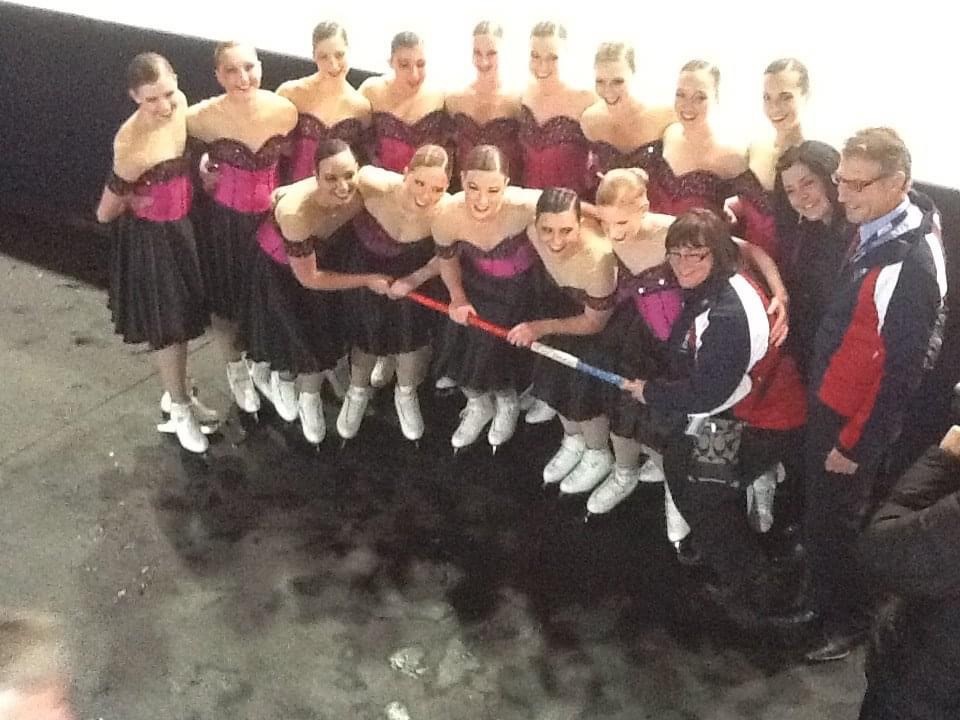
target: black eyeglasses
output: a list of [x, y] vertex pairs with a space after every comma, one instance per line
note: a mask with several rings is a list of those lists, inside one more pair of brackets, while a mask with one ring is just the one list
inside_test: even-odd
[[665, 256], [668, 261], [679, 262], [683, 261], [696, 264], [704, 261], [711, 251], [709, 249], [701, 251], [684, 253], [677, 251], [666, 251]]
[[859, 193], [880, 180], [889, 176], [887, 173], [870, 180], [853, 180], [844, 178], [835, 172], [831, 174], [831, 180], [837, 187], [844, 186], [853, 191]]

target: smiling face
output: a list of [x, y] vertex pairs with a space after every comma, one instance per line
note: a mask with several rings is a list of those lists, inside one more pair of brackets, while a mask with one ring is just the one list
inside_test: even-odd
[[896, 208], [903, 198], [905, 178], [903, 172], [897, 172], [888, 175], [883, 173], [881, 164], [877, 161], [857, 155], [842, 156], [836, 175], [839, 202], [843, 205], [847, 219], [852, 223], [863, 224], [881, 217]]
[[713, 260], [711, 251], [705, 246], [689, 246], [683, 245], [667, 252], [667, 258], [681, 288], [686, 289], [695, 288], [707, 280], [713, 270]]
[[536, 219], [535, 226], [538, 239], [550, 252], [559, 254], [579, 243], [580, 237], [580, 222], [577, 217], [575, 209], [571, 208], [561, 212], [544, 212]]
[[216, 70], [216, 77], [219, 83], [229, 96], [236, 98], [247, 98], [252, 97], [260, 86], [262, 77], [262, 67], [255, 49], [251, 45], [240, 44], [227, 48], [221, 52]]
[[130, 91], [130, 97], [139, 105], [139, 110], [152, 120], [161, 123], [171, 120], [177, 109], [179, 96], [177, 77], [165, 69], [161, 67], [157, 80], [151, 83], [146, 83]]
[[359, 168], [356, 159], [348, 149], [319, 162], [316, 171], [318, 190], [318, 198], [321, 204], [327, 206], [333, 206], [344, 205], [350, 202], [356, 191]]
[[783, 170], [781, 177], [784, 190], [788, 200], [795, 211], [806, 220], [828, 224], [831, 222], [833, 210], [827, 188], [823, 180], [802, 162], [798, 162]]
[[470, 170], [460, 176], [465, 195], [465, 202], [469, 213], [475, 220], [482, 221], [496, 216], [503, 204], [504, 192], [509, 179], [501, 172], [494, 170]]
[[340, 32], [330, 37], [317, 43], [314, 48], [314, 59], [321, 77], [330, 79], [345, 78], [349, 67], [347, 60], [347, 44]]
[[445, 169], [438, 166], [429, 167], [421, 166], [406, 171], [402, 187], [405, 194], [416, 208], [420, 210], [429, 209], [437, 204], [447, 189], [449, 182]]
[[693, 127], [705, 124], [716, 101], [717, 89], [714, 79], [710, 72], [704, 68], [698, 70], [681, 72], [678, 79], [675, 97], [675, 110], [680, 120], [684, 125]]
[[479, 76], [497, 75], [499, 67], [499, 61], [500, 39], [489, 33], [474, 36], [472, 54], [473, 64]]
[[597, 208], [603, 233], [614, 244], [621, 243], [636, 238], [649, 205], [645, 191], [631, 201], [620, 201], [611, 205], [598, 205]]
[[763, 83], [763, 105], [765, 114], [778, 133], [798, 130], [802, 120], [802, 112], [806, 102], [806, 96], [801, 86], [800, 73], [795, 70], [785, 70], [780, 72], [764, 74]]
[[629, 83], [634, 74], [629, 65], [625, 59], [600, 62], [595, 64], [595, 87], [597, 95], [602, 98], [609, 108], [618, 105], [623, 99], [629, 95]]
[[398, 83], [413, 94], [422, 86], [426, 76], [426, 63], [422, 43], [412, 47], [403, 47], [396, 50], [391, 57], [390, 64]]
[[562, 40], [554, 35], [545, 37], [530, 37], [530, 56], [529, 69], [534, 78], [538, 81], [542, 81], [558, 78], [560, 53], [562, 49]]

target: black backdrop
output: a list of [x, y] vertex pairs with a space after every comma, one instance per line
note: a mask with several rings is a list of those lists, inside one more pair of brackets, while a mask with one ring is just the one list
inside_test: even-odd
[[[125, 90], [126, 65], [139, 51], [157, 51], [169, 59], [177, 72], [180, 86], [190, 102], [221, 93], [213, 74], [214, 41], [105, 22], [0, 2], [0, 97], [0, 197], [4, 208], [33, 212], [48, 210], [91, 217], [111, 162], [112, 139], [121, 122], [135, 109]], [[263, 87], [274, 89], [284, 80], [304, 76], [316, 70], [311, 60], [262, 51]], [[292, 28], [308, 49], [312, 27]], [[348, 78], [355, 86], [370, 74], [353, 70]]]
[[[169, 58], [177, 71], [181, 87], [191, 102], [220, 92], [212, 72], [214, 41], [87, 19], [71, 15], [33, 9], [0, 1], [0, 208], [32, 216], [90, 219], [111, 162], [112, 138], [119, 124], [134, 110], [123, 85], [126, 65], [136, 53], [151, 49]], [[907, 427], [902, 456], [914, 455], [916, 449], [935, 439], [949, 420], [951, 387], [960, 377], [960, 281], [960, 191], [918, 182], [917, 187], [931, 195], [943, 214], [951, 291], [947, 338], [938, 368], [929, 376]], [[275, 88], [281, 81], [310, 74], [314, 68], [311, 61], [264, 51], [264, 87]], [[291, 28], [307, 48], [312, 27]], [[356, 85], [370, 74], [353, 70], [349, 80]], [[6, 244], [1, 249], [10, 251], [12, 232], [3, 234]]]

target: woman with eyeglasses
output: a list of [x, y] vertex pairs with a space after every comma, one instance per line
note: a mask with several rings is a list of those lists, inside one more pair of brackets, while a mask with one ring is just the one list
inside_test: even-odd
[[629, 381], [626, 388], [634, 398], [666, 419], [673, 432], [664, 456], [664, 469], [671, 494], [690, 527], [691, 538], [710, 567], [718, 573], [722, 586], [716, 598], [739, 618], [742, 612], [765, 614], [775, 610], [767, 560], [746, 520], [744, 491], [740, 482], [741, 467], [748, 464], [758, 438], [802, 427], [806, 411], [804, 387], [790, 357], [770, 343], [770, 321], [765, 311], [767, 300], [761, 287], [740, 271], [739, 252], [725, 221], [711, 211], [696, 208], [678, 217], [666, 233], [666, 256], [683, 296], [683, 308], [669, 335], [667, 372], [659, 377]]
[[[675, 217], [649, 211], [647, 192], [649, 178], [641, 168], [613, 169], [603, 176], [597, 192], [596, 205], [604, 234], [611, 243], [617, 266], [617, 307], [612, 319], [593, 347], [594, 364], [611, 369], [625, 377], [657, 375], [664, 368], [666, 343], [681, 307], [680, 289], [668, 263], [664, 262], [665, 236]], [[614, 473], [589, 496], [586, 509], [592, 514], [606, 514], [628, 497], [640, 482], [663, 482], [661, 453], [665, 439], [658, 420], [647, 408], [632, 401], [619, 390], [603, 388], [605, 413], [610, 420], [611, 437], [615, 458]], [[775, 263], [758, 248], [738, 239], [741, 265], [751, 268], [783, 298], [786, 292]], [[783, 316], [776, 318], [770, 337], [775, 343], [782, 332]]]

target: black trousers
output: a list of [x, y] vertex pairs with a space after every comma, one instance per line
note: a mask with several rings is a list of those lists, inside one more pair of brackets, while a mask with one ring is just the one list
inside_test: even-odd
[[868, 604], [869, 584], [853, 555], [853, 546], [864, 527], [870, 507], [880, 459], [862, 462], [853, 475], [832, 473], [825, 469], [826, 458], [837, 442], [844, 419], [822, 404], [815, 401], [811, 403], [805, 444], [806, 485], [805, 489], [804, 540], [811, 576], [811, 602], [822, 618], [826, 632], [844, 633], [861, 627]]
[[[757, 538], [748, 524], [745, 509], [745, 491], [739, 479], [739, 465], [742, 428], [735, 439], [730, 434], [726, 437], [712, 431], [715, 421], [707, 421], [698, 439], [679, 433], [669, 441], [664, 454], [664, 470], [670, 491], [678, 508], [690, 526], [692, 535], [706, 563], [725, 583], [744, 588], [766, 574], [768, 564]], [[698, 460], [697, 445], [722, 448], [708, 464]]]
[[745, 483], [749, 483], [764, 472], [782, 463], [785, 473], [783, 481], [778, 486], [775, 498], [773, 534], [778, 535], [788, 526], [796, 526], [802, 523], [804, 499], [804, 462], [803, 451], [804, 427], [791, 430], [768, 430], [748, 426], [744, 428], [740, 454], [740, 475]]

